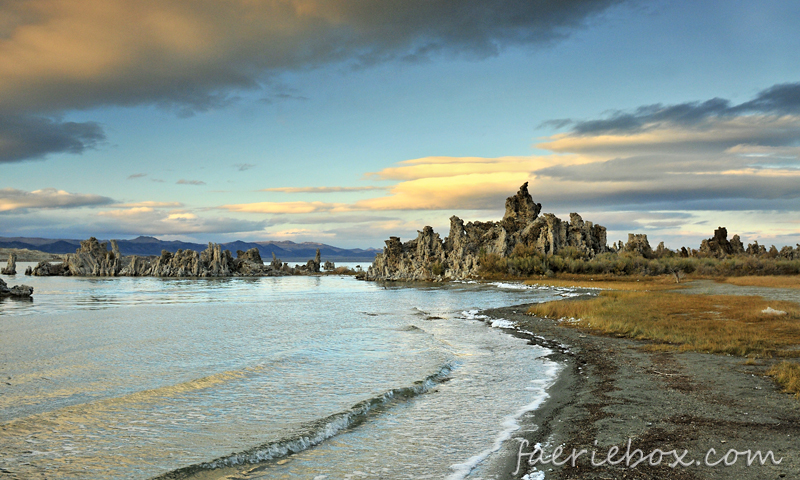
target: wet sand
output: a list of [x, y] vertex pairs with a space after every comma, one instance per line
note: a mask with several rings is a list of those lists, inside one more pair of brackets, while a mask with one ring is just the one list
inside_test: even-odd
[[[564, 368], [557, 382], [549, 390], [550, 397], [541, 408], [526, 416], [520, 429], [505, 448], [503, 464], [491, 466], [497, 478], [541, 478], [541, 470], [551, 479], [800, 479], [800, 400], [782, 392], [765, 373], [772, 363], [760, 362], [756, 365], [744, 365], [744, 358], [708, 354], [648, 352], [642, 348], [647, 342], [591, 335], [576, 329], [560, 326], [556, 321], [524, 315], [528, 306], [520, 305], [483, 312], [493, 318], [505, 318], [519, 323], [515, 335], [554, 350], [550, 358], [563, 363]], [[595, 464], [605, 459], [610, 448], [616, 445], [623, 452], [612, 458], [619, 460], [626, 450], [629, 438], [632, 452], [639, 448], [646, 456], [654, 450], [688, 452], [682, 459], [683, 463], [694, 461], [692, 466], [667, 466], [676, 461], [673, 455], [665, 456], [660, 465], [650, 467], [647, 460], [632, 468], [625, 464], [594, 466], [589, 455], [596, 451]], [[556, 446], [563, 446], [562, 460], [573, 451], [588, 450], [576, 460], [576, 466], [527, 465], [528, 457], [522, 457], [522, 470], [516, 474], [519, 447], [523, 438], [529, 443], [522, 449], [529, 454], [539, 442], [548, 458]], [[727, 460], [737, 459], [735, 464], [725, 467], [723, 457], [732, 449], [740, 452], [773, 451], [775, 460], [782, 459], [778, 466], [769, 459], [763, 467], [757, 459], [748, 468], [746, 456], [729, 455]], [[723, 460], [716, 466], [705, 466], [706, 456], [712, 448], [716, 451], [707, 457], [711, 463]], [[626, 463], [634, 464], [638, 456]]]

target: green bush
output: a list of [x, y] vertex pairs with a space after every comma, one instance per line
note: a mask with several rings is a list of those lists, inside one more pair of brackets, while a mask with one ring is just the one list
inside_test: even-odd
[[506, 275], [521, 276], [544, 275], [549, 271], [556, 273], [602, 275], [600, 274], [654, 276], [668, 274], [690, 274], [694, 273], [705, 276], [785, 275], [800, 275], [800, 260], [779, 257], [741, 255], [719, 259], [707, 257], [688, 257], [666, 256], [659, 258], [649, 259], [627, 252], [616, 253], [607, 252], [588, 259], [586, 253], [569, 246], [555, 255], [545, 255], [532, 246], [517, 245], [511, 254], [505, 257], [495, 254], [487, 254], [483, 250], [478, 258], [482, 273], [488, 275]]

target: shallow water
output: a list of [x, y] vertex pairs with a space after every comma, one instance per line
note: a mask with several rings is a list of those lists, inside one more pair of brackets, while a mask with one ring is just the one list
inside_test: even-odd
[[769, 300], [792, 301], [797, 302], [800, 298], [800, 290], [789, 288], [761, 287], [757, 286], [741, 286], [717, 282], [712, 280], [694, 280], [686, 283], [686, 288], [679, 290], [684, 293], [694, 294], [717, 295], [731, 295], [760, 296]]
[[205, 478], [420, 478], [483, 478], [480, 465], [515, 428], [515, 419], [541, 402], [559, 367], [543, 357], [547, 351], [506, 334], [475, 317], [474, 310], [550, 299], [574, 293], [567, 289], [524, 288], [516, 284], [384, 285], [342, 277], [309, 277], [202, 279], [24, 277], [4, 278], [9, 284], [24, 283], [35, 286], [33, 302], [3, 301], [0, 310], [0, 468], [24, 478], [147, 478], [167, 474]]

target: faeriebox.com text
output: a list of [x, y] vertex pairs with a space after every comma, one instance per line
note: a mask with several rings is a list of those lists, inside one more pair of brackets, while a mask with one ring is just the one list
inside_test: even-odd
[[556, 446], [550, 456], [546, 455], [542, 446], [537, 443], [531, 451], [529, 442], [524, 439], [517, 439], [520, 443], [517, 462], [517, 468], [514, 474], [518, 474], [523, 464], [531, 466], [541, 465], [568, 466], [575, 467], [581, 462], [587, 462], [594, 467], [600, 467], [606, 465], [634, 468], [645, 465], [654, 466], [664, 464], [671, 468], [697, 466], [704, 465], [708, 467], [731, 466], [741, 461], [747, 466], [751, 466], [755, 464], [764, 465], [769, 462], [774, 465], [779, 465], [784, 458], [776, 458], [772, 451], [763, 452], [759, 451], [730, 449], [725, 452], [718, 452], [713, 448], [707, 450], [701, 460], [694, 458], [690, 458], [688, 450], [668, 450], [654, 449], [648, 452], [637, 449], [632, 449], [632, 440], [628, 439], [627, 448], [623, 449], [613, 445], [603, 454], [597, 450], [575, 449], [568, 453], [563, 446]]

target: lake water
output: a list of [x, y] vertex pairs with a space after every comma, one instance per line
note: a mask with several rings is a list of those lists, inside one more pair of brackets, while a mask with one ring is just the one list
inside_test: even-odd
[[150, 478], [154, 477], [302, 479], [379, 478], [492, 478], [482, 467], [516, 427], [515, 420], [542, 401], [560, 366], [542, 357], [548, 352], [502, 331], [508, 322], [476, 319], [476, 310], [546, 300], [574, 294], [569, 289], [527, 288], [513, 284], [381, 284], [334, 276], [310, 277], [199, 279], [28, 277], [2, 277], [11, 285], [23, 283], [35, 286], [34, 301], [3, 300], [0, 309], [0, 473], [25, 478]]

